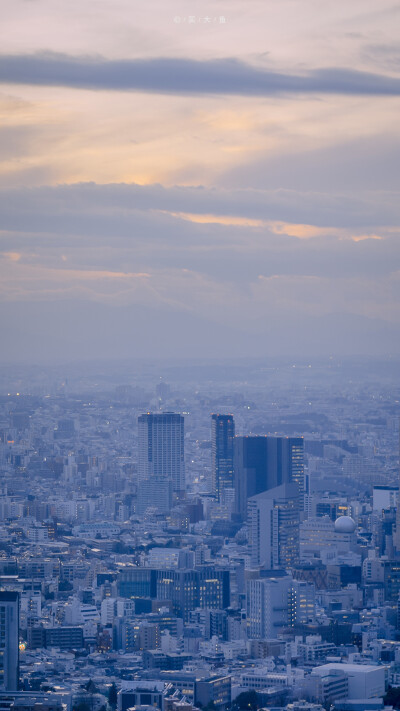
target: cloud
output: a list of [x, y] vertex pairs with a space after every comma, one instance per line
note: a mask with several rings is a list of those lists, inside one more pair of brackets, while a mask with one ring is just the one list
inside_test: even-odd
[[[396, 226], [366, 227], [367, 198], [353, 202], [349, 197], [265, 190], [233, 190], [199, 187], [164, 188], [159, 186], [77, 184], [48, 188], [0, 190], [0, 301], [8, 306], [1, 311], [14, 345], [22, 343], [22, 333], [13, 332], [15, 319], [20, 317], [22, 303], [47, 344], [58, 307], [68, 320], [65, 332], [79, 346], [84, 329], [83, 313], [92, 314], [103, 337], [123, 343], [125, 331], [137, 325], [137, 340], [158, 349], [158, 335], [171, 326], [169, 348], [177, 354], [188, 333], [193, 344], [203, 341], [203, 350], [214, 346], [210, 334], [219, 329], [218, 350], [227, 355], [238, 339], [244, 339], [243, 352], [268, 352], [270, 338], [279, 352], [306, 352], [309, 345], [316, 352], [324, 352], [325, 344], [315, 343], [324, 332], [330, 351], [336, 334], [339, 350], [351, 347], [342, 340], [353, 328], [351, 349], [375, 352], [375, 333], [383, 333], [379, 348], [399, 348], [400, 311], [396, 305], [400, 273], [400, 231]], [[325, 321], [334, 314], [335, 333], [330, 334]], [[382, 205], [374, 207], [376, 217], [385, 215], [385, 196]], [[323, 227], [325, 220], [335, 224], [330, 228]], [[179, 335], [179, 323], [186, 335]], [[50, 308], [53, 320], [46, 319]]]
[[[347, 224], [361, 217], [362, 224], [326, 228], [315, 223], [323, 216], [342, 224], [346, 203], [345, 197], [259, 190], [241, 190], [125, 185], [76, 185], [0, 191], [0, 311], [5, 345], [2, 358], [22, 358], [27, 337], [32, 359], [70, 358], [77, 349], [82, 356], [141, 354], [161, 351], [173, 355], [212, 355], [284, 353], [373, 352], [399, 351], [400, 309], [396, 307], [400, 273], [400, 243], [395, 226], [366, 229], [364, 220], [368, 204], [347, 202]], [[208, 221], [215, 213], [217, 221], [204, 223], [185, 219], [188, 215], [204, 215]], [[305, 213], [314, 220], [300, 223], [298, 217]], [[335, 210], [326, 210], [333, 198]], [[47, 351], [49, 341], [55, 345]]]
[[305, 150], [301, 145], [295, 151], [282, 150], [278, 155], [266, 154], [259, 156], [254, 160], [247, 158], [226, 171], [219, 178], [220, 183], [227, 187], [239, 188], [243, 186], [271, 190], [284, 186], [288, 190], [323, 193], [327, 194], [344, 193], [356, 195], [364, 191], [375, 191], [374, 200], [379, 202], [384, 192], [388, 193], [400, 190], [400, 176], [398, 167], [400, 160], [400, 137], [388, 128], [388, 134], [375, 135], [344, 141], [339, 141], [334, 145]]
[[[247, 291], [259, 276], [289, 275], [351, 278], [362, 275], [372, 279], [388, 275], [400, 268], [399, 211], [390, 225], [379, 224], [379, 217], [384, 223], [390, 213], [386, 198], [369, 212], [368, 198], [353, 201], [348, 197], [278, 191], [240, 190], [227, 191], [220, 189], [125, 185], [88, 185], [84, 184], [51, 188], [0, 190], [0, 249], [6, 257], [4, 264], [5, 276], [18, 283], [27, 283], [29, 275], [21, 270], [29, 265], [54, 270], [51, 281], [74, 282], [73, 275], [81, 274], [81, 280], [91, 285], [97, 274], [109, 273], [114, 282], [118, 282], [114, 274], [152, 274], [152, 284], [163, 284], [163, 294], [167, 295], [169, 278], [182, 294], [189, 282], [192, 290], [198, 287], [200, 275], [204, 285], [203, 294], [214, 289], [216, 283], [234, 284], [237, 291]], [[20, 254], [18, 262], [13, 265], [17, 272], [11, 276], [9, 254]], [[368, 215], [377, 221], [367, 224]]]
[[397, 42], [393, 43], [387, 42], [384, 44], [373, 43], [369, 44], [365, 44], [361, 52], [361, 57], [368, 60], [376, 66], [379, 66], [390, 71], [398, 71], [400, 67], [400, 50]]
[[0, 82], [8, 84], [26, 84], [40, 86], [61, 86], [79, 89], [146, 92], [178, 95], [217, 94], [262, 97], [278, 95], [309, 94], [332, 94], [382, 96], [400, 96], [400, 78], [343, 68], [330, 68], [316, 69], [300, 74], [281, 73], [256, 67], [234, 58], [216, 59], [205, 61], [168, 57], [144, 59], [109, 60], [102, 57], [75, 57], [63, 54], [42, 52], [28, 55], [6, 54], [0, 55]]
[[135, 234], [151, 232], [155, 241], [163, 243], [166, 226], [175, 231], [176, 237], [185, 239], [187, 222], [173, 216], [181, 213], [196, 215], [245, 218], [250, 220], [273, 221], [349, 229], [363, 229], [363, 233], [378, 226], [396, 226], [400, 224], [400, 203], [397, 191], [368, 194], [320, 192], [315, 190], [243, 189], [229, 189], [201, 186], [175, 186], [168, 188], [158, 185], [76, 183], [54, 187], [0, 189], [0, 229], [15, 232], [65, 233], [71, 235], [95, 235], [97, 239], [133, 235], [133, 223]]

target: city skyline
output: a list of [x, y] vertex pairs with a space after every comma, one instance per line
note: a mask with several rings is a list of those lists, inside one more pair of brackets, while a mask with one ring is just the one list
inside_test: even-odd
[[390, 0], [14, 0], [1, 6], [0, 40], [0, 711], [393, 711], [400, 706], [400, 44], [400, 4]]
[[[400, 553], [397, 525], [399, 482], [399, 384], [394, 365], [329, 359], [322, 363], [290, 364], [280, 360], [274, 365], [254, 361], [233, 365], [166, 366], [165, 362], [109, 368], [81, 366], [53, 368], [0, 368], [0, 544], [0, 700], [6, 710], [64, 711], [139, 711], [153, 703], [162, 711], [236, 711], [274, 707], [286, 711], [385, 709], [400, 698], [398, 657], [400, 650]], [[222, 496], [217, 497], [213, 444], [221, 456]], [[233, 437], [233, 490], [231, 484], [231, 441]]]

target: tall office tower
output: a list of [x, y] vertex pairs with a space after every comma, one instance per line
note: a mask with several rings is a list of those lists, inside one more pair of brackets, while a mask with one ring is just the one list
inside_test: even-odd
[[300, 523], [299, 494], [297, 483], [280, 485], [248, 499], [248, 518], [250, 538], [251, 562], [252, 566], [262, 566], [267, 569], [289, 568], [299, 561], [299, 527]]
[[138, 477], [139, 483], [152, 477], [172, 480], [173, 491], [183, 491], [185, 486], [184, 439], [184, 420], [183, 416], [173, 413], [152, 414], [148, 413], [138, 417]]
[[276, 437], [264, 436], [249, 436], [245, 437], [234, 437], [234, 472], [235, 494], [235, 511], [245, 521], [247, 514], [247, 502], [249, 498], [265, 491], [287, 483], [296, 483], [300, 494], [303, 500], [304, 488], [304, 447], [303, 438]]
[[0, 689], [7, 691], [17, 691], [19, 686], [19, 593], [12, 591], [0, 591]]
[[[400, 490], [397, 498], [396, 521], [396, 528], [395, 533], [393, 537], [393, 543], [398, 555], [400, 552]], [[399, 478], [400, 476], [400, 417], [399, 419]], [[399, 484], [400, 486], [400, 481]]]
[[212, 490], [218, 501], [220, 501], [222, 492], [228, 488], [233, 488], [234, 484], [233, 467], [233, 445], [235, 433], [235, 427], [234, 420], [232, 415], [226, 415], [212, 414], [211, 421], [212, 461]]
[[287, 437], [285, 438], [276, 438], [281, 440], [282, 456], [283, 466], [288, 466], [289, 477], [289, 481], [297, 483], [301, 497], [304, 498], [304, 494], [306, 493], [306, 486], [304, 466], [304, 439], [301, 437]]

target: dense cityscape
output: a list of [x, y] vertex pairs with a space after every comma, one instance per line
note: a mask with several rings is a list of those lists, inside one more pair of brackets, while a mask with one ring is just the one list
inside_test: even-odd
[[400, 711], [400, 2], [395, 0], [10, 0], [0, 2], [0, 711]]
[[103, 711], [110, 708], [167, 711], [263, 709], [361, 711], [390, 708], [400, 685], [400, 527], [398, 518], [400, 389], [393, 385], [399, 363], [330, 359], [324, 361], [130, 365], [57, 368], [3, 368], [0, 375], [1, 556], [0, 561], [1, 709], [17, 711]]

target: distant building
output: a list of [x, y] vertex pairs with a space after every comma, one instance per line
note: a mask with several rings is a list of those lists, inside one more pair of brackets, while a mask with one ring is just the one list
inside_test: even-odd
[[148, 566], [154, 568], [191, 568], [194, 566], [195, 556], [194, 552], [186, 548], [185, 549], [179, 548], [161, 548], [155, 547], [150, 550], [148, 556]]
[[171, 600], [175, 614], [187, 621], [189, 620], [190, 612], [197, 608], [224, 609], [230, 605], [230, 570], [219, 569], [214, 566], [201, 566], [196, 569], [181, 569], [157, 570], [157, 598], [161, 600]]
[[152, 681], [138, 681], [134, 682], [126, 683], [126, 688], [121, 689], [118, 693], [118, 711], [127, 711], [127, 709], [137, 706], [154, 706], [161, 710], [163, 709], [164, 693], [164, 683]]
[[59, 419], [58, 422], [57, 427], [54, 431], [54, 439], [70, 439], [74, 437], [75, 431], [75, 422], [71, 419]]
[[197, 681], [195, 687], [195, 702], [203, 707], [211, 704], [220, 709], [229, 706], [231, 702], [231, 676], [211, 676], [211, 677], [203, 679]]
[[155, 389], [156, 393], [156, 397], [157, 396], [159, 400], [164, 401], [168, 399], [170, 397], [171, 393], [171, 386], [163, 381], [162, 381], [157, 384]]
[[131, 598], [156, 598], [156, 583], [157, 575], [155, 570], [149, 568], [139, 567], [129, 567], [119, 573], [117, 580], [118, 595], [122, 597]]
[[171, 479], [173, 491], [183, 491], [185, 486], [184, 437], [184, 418], [180, 414], [170, 413], [154, 414], [149, 413], [141, 415], [138, 419], [138, 478], [139, 482], [152, 478]]
[[300, 522], [299, 499], [299, 492], [296, 484], [282, 484], [282, 485], [256, 495], [248, 500], [248, 520], [251, 543], [251, 565], [256, 566], [262, 566], [268, 569], [277, 568], [288, 568], [296, 564], [299, 558], [299, 526]]
[[234, 472], [235, 494], [235, 511], [244, 521], [247, 514], [247, 502], [249, 498], [267, 490], [272, 489], [283, 484], [296, 483], [301, 496], [304, 496], [304, 442], [302, 438], [259, 436], [251, 436], [247, 437], [234, 437]]
[[379, 512], [385, 509], [389, 509], [397, 506], [397, 500], [399, 492], [399, 486], [393, 486], [377, 485], [373, 487], [373, 510]]
[[[331, 701], [336, 698], [361, 699], [379, 698], [385, 695], [385, 677], [386, 671], [384, 666], [376, 666], [364, 664], [338, 663], [330, 663], [314, 668], [310, 676], [315, 679], [325, 680], [325, 689], [322, 683], [320, 693], [316, 694], [322, 702]], [[336, 687], [336, 683], [341, 684], [340, 677], [347, 679], [347, 690], [343, 684], [343, 693], [334, 695]], [[329, 685], [331, 693], [326, 693]]]
[[172, 497], [173, 493], [171, 480], [160, 477], [150, 477], [150, 478], [139, 482], [138, 487], [136, 509], [136, 513], [142, 516], [149, 507], [156, 508], [160, 514], [165, 514], [170, 512], [172, 505]]
[[233, 445], [235, 433], [235, 425], [233, 415], [227, 415], [213, 414], [211, 418], [212, 467], [212, 490], [218, 501], [220, 501], [222, 492], [228, 488], [233, 488], [234, 484], [233, 461]]
[[65, 650], [79, 649], [84, 646], [83, 631], [83, 627], [66, 626], [62, 626], [51, 628], [40, 627], [29, 628], [28, 633], [28, 643], [30, 648], [49, 648], [56, 647]]
[[348, 554], [352, 551], [357, 552], [357, 536], [356, 531], [357, 527], [355, 522], [350, 516], [341, 516], [334, 522], [327, 516], [317, 518], [311, 518], [305, 521], [300, 524], [300, 560], [314, 560], [319, 557], [325, 562], [332, 561], [338, 556]]
[[19, 596], [18, 592], [10, 591], [0, 591], [0, 689], [7, 691], [14, 691], [18, 690], [19, 684]]
[[291, 575], [272, 575], [268, 577], [262, 577], [247, 581], [247, 613], [248, 635], [249, 639], [273, 639], [284, 628], [307, 623], [315, 616], [315, 588], [313, 584], [293, 580]]

